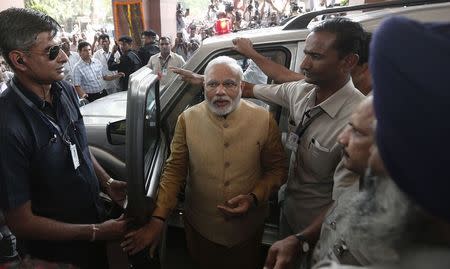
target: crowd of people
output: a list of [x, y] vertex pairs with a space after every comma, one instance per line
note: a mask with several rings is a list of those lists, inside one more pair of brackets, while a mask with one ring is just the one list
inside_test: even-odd
[[281, 25], [284, 21], [306, 12], [319, 10], [331, 7], [348, 5], [348, 1], [322, 0], [236, 0], [232, 1], [222, 0], [210, 0], [208, 7], [205, 7], [206, 16], [202, 18], [191, 19], [189, 8], [184, 9], [181, 4], [178, 4], [176, 13], [177, 27], [177, 32], [182, 34], [187, 46], [189, 45], [194, 36], [196, 36], [195, 40], [202, 39], [198, 42], [221, 32], [216, 27], [216, 22], [223, 19], [228, 25], [227, 31], [238, 31], [248, 29], [271, 27]]
[[[0, 47], [3, 57], [15, 74], [0, 97], [0, 207], [4, 214], [0, 220], [6, 223], [32, 258], [86, 268], [107, 268], [105, 243], [109, 240], [120, 240], [123, 251], [131, 256], [150, 251], [151, 255], [159, 243], [166, 221], [177, 202], [177, 195], [182, 186], [186, 187], [184, 223], [188, 250], [195, 268], [261, 268], [261, 242], [268, 199], [272, 193], [279, 191], [281, 212], [279, 240], [270, 247], [264, 265], [266, 269], [303, 268], [448, 268], [450, 264], [450, 202], [447, 193], [450, 185], [444, 169], [450, 160], [446, 152], [450, 127], [446, 120], [450, 114], [447, 72], [450, 60], [450, 23], [421, 23], [401, 17], [393, 17], [384, 21], [372, 36], [358, 23], [342, 18], [325, 20], [312, 29], [305, 42], [301, 73], [294, 72], [258, 53], [247, 38], [233, 39], [234, 49], [251, 60], [266, 75], [281, 84], [256, 84], [246, 81], [241, 66], [229, 56], [219, 56], [208, 63], [203, 75], [182, 69], [183, 57], [171, 51], [171, 38], [159, 37], [159, 53], [148, 56], [157, 49], [154, 32], [144, 32], [142, 37], [148, 41], [142, 50], [132, 51], [130, 37], [121, 37], [118, 45], [109, 50], [109, 37], [103, 35], [98, 57], [92, 57], [92, 46], [86, 41], [78, 42], [77, 53], [81, 59], [75, 65], [69, 81], [63, 67], [70, 62], [70, 43], [63, 40], [62, 53], [55, 37], [60, 27], [52, 18], [35, 11], [12, 8], [0, 13]], [[105, 94], [91, 90], [107, 87], [90, 82], [126, 80], [129, 69], [142, 64], [143, 57], [148, 57], [148, 65], [162, 77], [178, 74], [188, 83], [204, 85], [205, 101], [186, 110], [179, 116], [171, 145], [171, 152], [162, 174], [155, 209], [147, 224], [136, 229], [126, 224], [132, 221], [123, 216], [107, 219], [98, 195], [101, 188], [116, 203], [123, 206], [127, 184], [110, 177], [89, 151], [82, 117], [79, 111], [77, 98]], [[289, 133], [284, 145], [289, 152], [287, 157], [276, 122], [270, 112], [240, 97], [257, 98], [289, 109]], [[403, 42], [409, 39], [421, 42]]]
[[[173, 45], [171, 38], [164, 36], [160, 38], [153, 30], [142, 31], [141, 38], [142, 46], [135, 50], [134, 40], [128, 36], [122, 36], [113, 44], [109, 35], [105, 33], [100, 33], [96, 35], [92, 43], [88, 42], [85, 38], [79, 38], [77, 33], [70, 37], [63, 35], [59, 36], [61, 43], [60, 47], [54, 47], [54, 53], [58, 53], [60, 48], [65, 53], [68, 58], [64, 65], [64, 80], [75, 86], [76, 93], [81, 100], [87, 102], [92, 102], [109, 94], [128, 89], [128, 81], [131, 74], [143, 66], [147, 66], [153, 70], [160, 78], [162, 87], [175, 76], [167, 67], [169, 63], [171, 66], [180, 67], [184, 65], [186, 55], [191, 55], [195, 51], [187, 50], [187, 54], [178, 55], [175, 51], [177, 47]], [[6, 89], [6, 83], [12, 76], [11, 70], [7, 64], [2, 64], [2, 70], [0, 80], [2, 82], [1, 90]], [[199, 49], [197, 45], [195, 49]]]

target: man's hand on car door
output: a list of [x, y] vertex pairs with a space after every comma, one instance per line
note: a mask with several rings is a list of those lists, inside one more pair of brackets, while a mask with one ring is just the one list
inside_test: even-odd
[[160, 241], [160, 240], [164, 226], [164, 222], [160, 219], [152, 217], [149, 223], [142, 227], [137, 230], [126, 233], [124, 241], [120, 244], [124, 252], [130, 255], [134, 255], [143, 249], [147, 246], [150, 246], [150, 257], [153, 258], [154, 252]]

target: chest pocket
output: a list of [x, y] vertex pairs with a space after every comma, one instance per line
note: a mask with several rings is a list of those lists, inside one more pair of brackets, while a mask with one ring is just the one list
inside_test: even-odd
[[301, 143], [304, 153], [305, 153], [302, 159], [302, 163], [303, 167], [320, 180], [332, 180], [332, 176], [337, 165], [339, 160], [340, 151], [338, 147], [334, 145], [333, 147], [329, 148], [323, 145], [317, 140], [317, 139], [313, 138], [305, 143]]

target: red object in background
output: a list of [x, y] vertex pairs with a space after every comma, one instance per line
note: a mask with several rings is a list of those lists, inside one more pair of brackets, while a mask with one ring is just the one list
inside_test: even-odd
[[225, 34], [231, 32], [231, 21], [227, 18], [220, 18], [222, 19], [218, 19], [215, 24], [215, 31], [217, 35]]

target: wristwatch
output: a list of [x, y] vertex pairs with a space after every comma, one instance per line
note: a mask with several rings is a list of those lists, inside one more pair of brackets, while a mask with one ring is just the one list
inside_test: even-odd
[[299, 241], [301, 248], [301, 252], [304, 253], [308, 253], [310, 249], [310, 245], [306, 237], [301, 233], [296, 233], [295, 236]]

